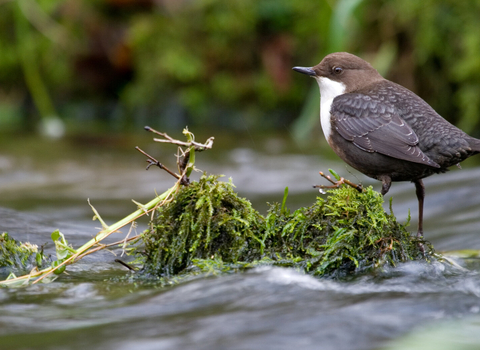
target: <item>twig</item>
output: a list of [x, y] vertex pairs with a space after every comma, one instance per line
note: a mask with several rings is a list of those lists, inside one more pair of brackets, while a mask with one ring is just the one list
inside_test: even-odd
[[177, 160], [177, 167], [180, 173], [183, 173], [185, 169], [188, 165], [190, 156], [190, 152], [188, 148], [185, 152], [181, 147], [178, 147], [176, 156]]
[[358, 191], [363, 193], [363, 186], [360, 184], [356, 184], [342, 177], [337, 181], [333, 180], [329, 175], [326, 175], [321, 171], [318, 173], [324, 178], [333, 184], [333, 185], [329, 186], [323, 185], [316, 185], [312, 186], [315, 188], [326, 189], [337, 188], [344, 184], [346, 184], [352, 187]]
[[147, 163], [149, 163], [146, 168], [147, 171], [152, 165], [158, 166], [160, 169], [164, 170], [171, 175], [177, 179], [180, 179], [180, 175], [177, 174], [170, 170], [165, 166], [157, 160], [155, 158], [144, 151], [137, 146], [136, 145], [135, 149], [144, 155], [148, 158]]
[[[180, 147], [178, 148], [177, 157], [178, 172], [183, 175], [179, 175], [170, 170], [156, 159], [138, 147], [135, 148], [147, 157], [149, 165], [146, 167], [147, 171], [153, 164], [166, 171], [177, 179], [181, 179], [181, 185], [188, 186], [190, 182], [189, 176], [193, 168], [194, 158], [192, 151], [197, 152], [203, 151], [212, 148], [214, 139], [214, 137], [210, 137], [204, 144], [194, 141], [194, 135], [185, 128], [183, 132], [187, 137], [187, 142], [174, 139], [167, 134], [158, 131], [146, 125], [144, 129], [150, 132], [152, 132], [163, 137], [163, 139], [154, 138], [154, 141], [164, 143], [174, 144], [180, 146], [187, 147], [186, 151]], [[190, 169], [186, 173], [184, 169]]]
[[[108, 244], [99, 244], [99, 246], [93, 249], [89, 250], [83, 254], [79, 256], [78, 256], [76, 260], [79, 260], [86, 256], [98, 251], [108, 248], [120, 245], [122, 244], [126, 244], [126, 243], [139, 238], [141, 234], [137, 234], [137, 235], [130, 237], [126, 239], [121, 239], [123, 240], [115, 242]], [[123, 256], [123, 251], [122, 254]]]
[[131, 233], [134, 228], [136, 233], [137, 222], [132, 222], [132, 225], [131, 223], [130, 228], [124, 240], [123, 241], [122, 252], [121, 256], [123, 256], [125, 252], [127, 241], [130, 236]]
[[214, 137], [210, 137], [204, 144], [196, 142], [197, 141], [192, 140], [187, 142], [181, 141], [174, 139], [168, 135], [168, 134], [157, 131], [149, 126], [145, 126], [144, 129], [159, 135], [163, 137], [164, 139], [153, 138], [155, 142], [168, 143], [175, 144], [177, 145], [186, 147], [195, 146], [195, 151], [202, 151], [207, 149], [211, 149], [213, 145]]
[[115, 259], [114, 261], [121, 264], [122, 265], [132, 271], [136, 272], [136, 269], [132, 267], [126, 263], [119, 259]]

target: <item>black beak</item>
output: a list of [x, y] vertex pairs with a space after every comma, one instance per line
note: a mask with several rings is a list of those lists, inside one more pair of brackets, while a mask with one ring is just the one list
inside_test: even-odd
[[310, 67], [293, 67], [292, 69], [300, 73], [311, 76], [316, 76], [316, 74], [314, 70]]

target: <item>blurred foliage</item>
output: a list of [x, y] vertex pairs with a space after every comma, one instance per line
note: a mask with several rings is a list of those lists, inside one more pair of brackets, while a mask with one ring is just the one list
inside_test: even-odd
[[114, 130], [126, 130], [146, 124], [164, 127], [194, 126], [265, 129], [288, 125], [300, 115], [304, 104], [303, 120], [314, 120], [315, 124], [301, 123], [298, 128], [306, 135], [313, 125], [318, 126], [318, 94], [308, 93], [314, 83], [292, 73], [291, 67], [295, 65], [311, 66], [317, 63], [329, 52], [343, 50], [358, 54], [373, 63], [386, 77], [412, 89], [434, 106], [438, 112], [467, 131], [480, 137], [480, 131], [474, 132], [480, 125], [480, 72], [478, 24], [479, 0], [401, 0], [325, 0], [321, 1], [299, 0], [194, 0], [15, 0], [0, 2], [0, 123], [1, 129], [35, 127], [39, 119], [59, 115], [74, 132], [105, 125]]

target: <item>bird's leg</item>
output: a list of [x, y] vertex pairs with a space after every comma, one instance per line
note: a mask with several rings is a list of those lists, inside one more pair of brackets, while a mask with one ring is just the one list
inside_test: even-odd
[[417, 237], [423, 237], [423, 211], [425, 192], [425, 188], [422, 180], [420, 179], [418, 180], [413, 181], [415, 185], [416, 189], [416, 194], [418, 201], [418, 228]]
[[[419, 238], [423, 238], [423, 206], [424, 202], [425, 190], [422, 180], [418, 179], [413, 181], [415, 183], [417, 199], [418, 199], [419, 215], [419, 219], [417, 237]], [[382, 188], [381, 193], [383, 197], [389, 190], [391, 186], [391, 178], [388, 176], [383, 176], [378, 179], [382, 181]], [[425, 249], [423, 244], [419, 242], [419, 247], [421, 252], [425, 255]]]

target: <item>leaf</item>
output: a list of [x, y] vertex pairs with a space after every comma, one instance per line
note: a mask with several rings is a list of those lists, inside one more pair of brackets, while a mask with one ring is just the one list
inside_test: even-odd
[[[54, 271], [54, 274], [58, 275], [64, 272], [66, 267], [66, 265], [62, 265], [62, 266]], [[63, 261], [64, 260], [56, 260], [58, 261], [53, 261], [51, 265], [53, 269], [60, 265]]]
[[281, 211], [280, 209], [281, 214], [286, 215], [288, 210], [286, 207], [286, 202], [288, 195], [289, 189], [288, 191], [288, 187], [289, 186], [285, 187], [283, 201], [282, 199]]
[[36, 263], [39, 268], [42, 264], [43, 258], [43, 254], [39, 252], [37, 252], [35, 257]]
[[340, 181], [341, 177], [332, 169], [328, 169], [329, 171], [332, 175], [333, 176], [334, 176], [337, 181]]
[[57, 259], [61, 260], [65, 259], [69, 257], [74, 253], [76, 253], [76, 251], [68, 245], [68, 243], [63, 234], [58, 230], [55, 230], [51, 235], [52, 239], [55, 243]]
[[53, 232], [52, 231], [51, 238], [54, 242], [58, 240], [60, 238], [61, 234], [59, 230], [58, 229], [56, 230]]

